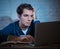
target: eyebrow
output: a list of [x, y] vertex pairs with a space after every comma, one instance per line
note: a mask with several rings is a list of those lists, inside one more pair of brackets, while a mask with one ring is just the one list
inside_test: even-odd
[[[24, 14], [24, 16], [28, 16], [28, 14]], [[33, 16], [32, 14], [31, 16]]]

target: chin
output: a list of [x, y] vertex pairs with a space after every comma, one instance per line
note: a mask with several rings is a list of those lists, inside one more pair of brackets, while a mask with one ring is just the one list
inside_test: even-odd
[[31, 25], [27, 25], [25, 26], [29, 26]]

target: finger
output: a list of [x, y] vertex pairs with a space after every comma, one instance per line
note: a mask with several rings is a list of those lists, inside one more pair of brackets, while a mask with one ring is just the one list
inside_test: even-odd
[[31, 43], [32, 41], [31, 37], [30, 36], [26, 36], [27, 42]]
[[30, 41], [33, 42], [34, 42], [34, 38], [30, 35], [27, 35], [27, 39], [28, 37]]
[[26, 37], [30, 40], [32, 40], [32, 37], [29, 35]]
[[26, 37], [21, 37], [22, 42], [29, 42], [29, 39], [25, 36]]

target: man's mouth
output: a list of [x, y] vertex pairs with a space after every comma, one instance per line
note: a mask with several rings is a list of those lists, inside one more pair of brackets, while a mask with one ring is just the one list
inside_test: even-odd
[[27, 24], [30, 24], [30, 22], [27, 22]]

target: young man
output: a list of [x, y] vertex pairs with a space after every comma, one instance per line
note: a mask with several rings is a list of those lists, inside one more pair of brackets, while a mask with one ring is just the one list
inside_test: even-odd
[[34, 19], [33, 14], [34, 10], [32, 6], [29, 4], [25, 4], [27, 3], [19, 5], [17, 9], [17, 13], [19, 20], [13, 23], [12, 23], [6, 27], [2, 30], [1, 29], [0, 34], [1, 38], [0, 36], [1, 40], [0, 41], [2, 41], [2, 42], [7, 40], [8, 36], [11, 35], [13, 37], [8, 39], [11, 40], [15, 41], [28, 42], [34, 42]]

